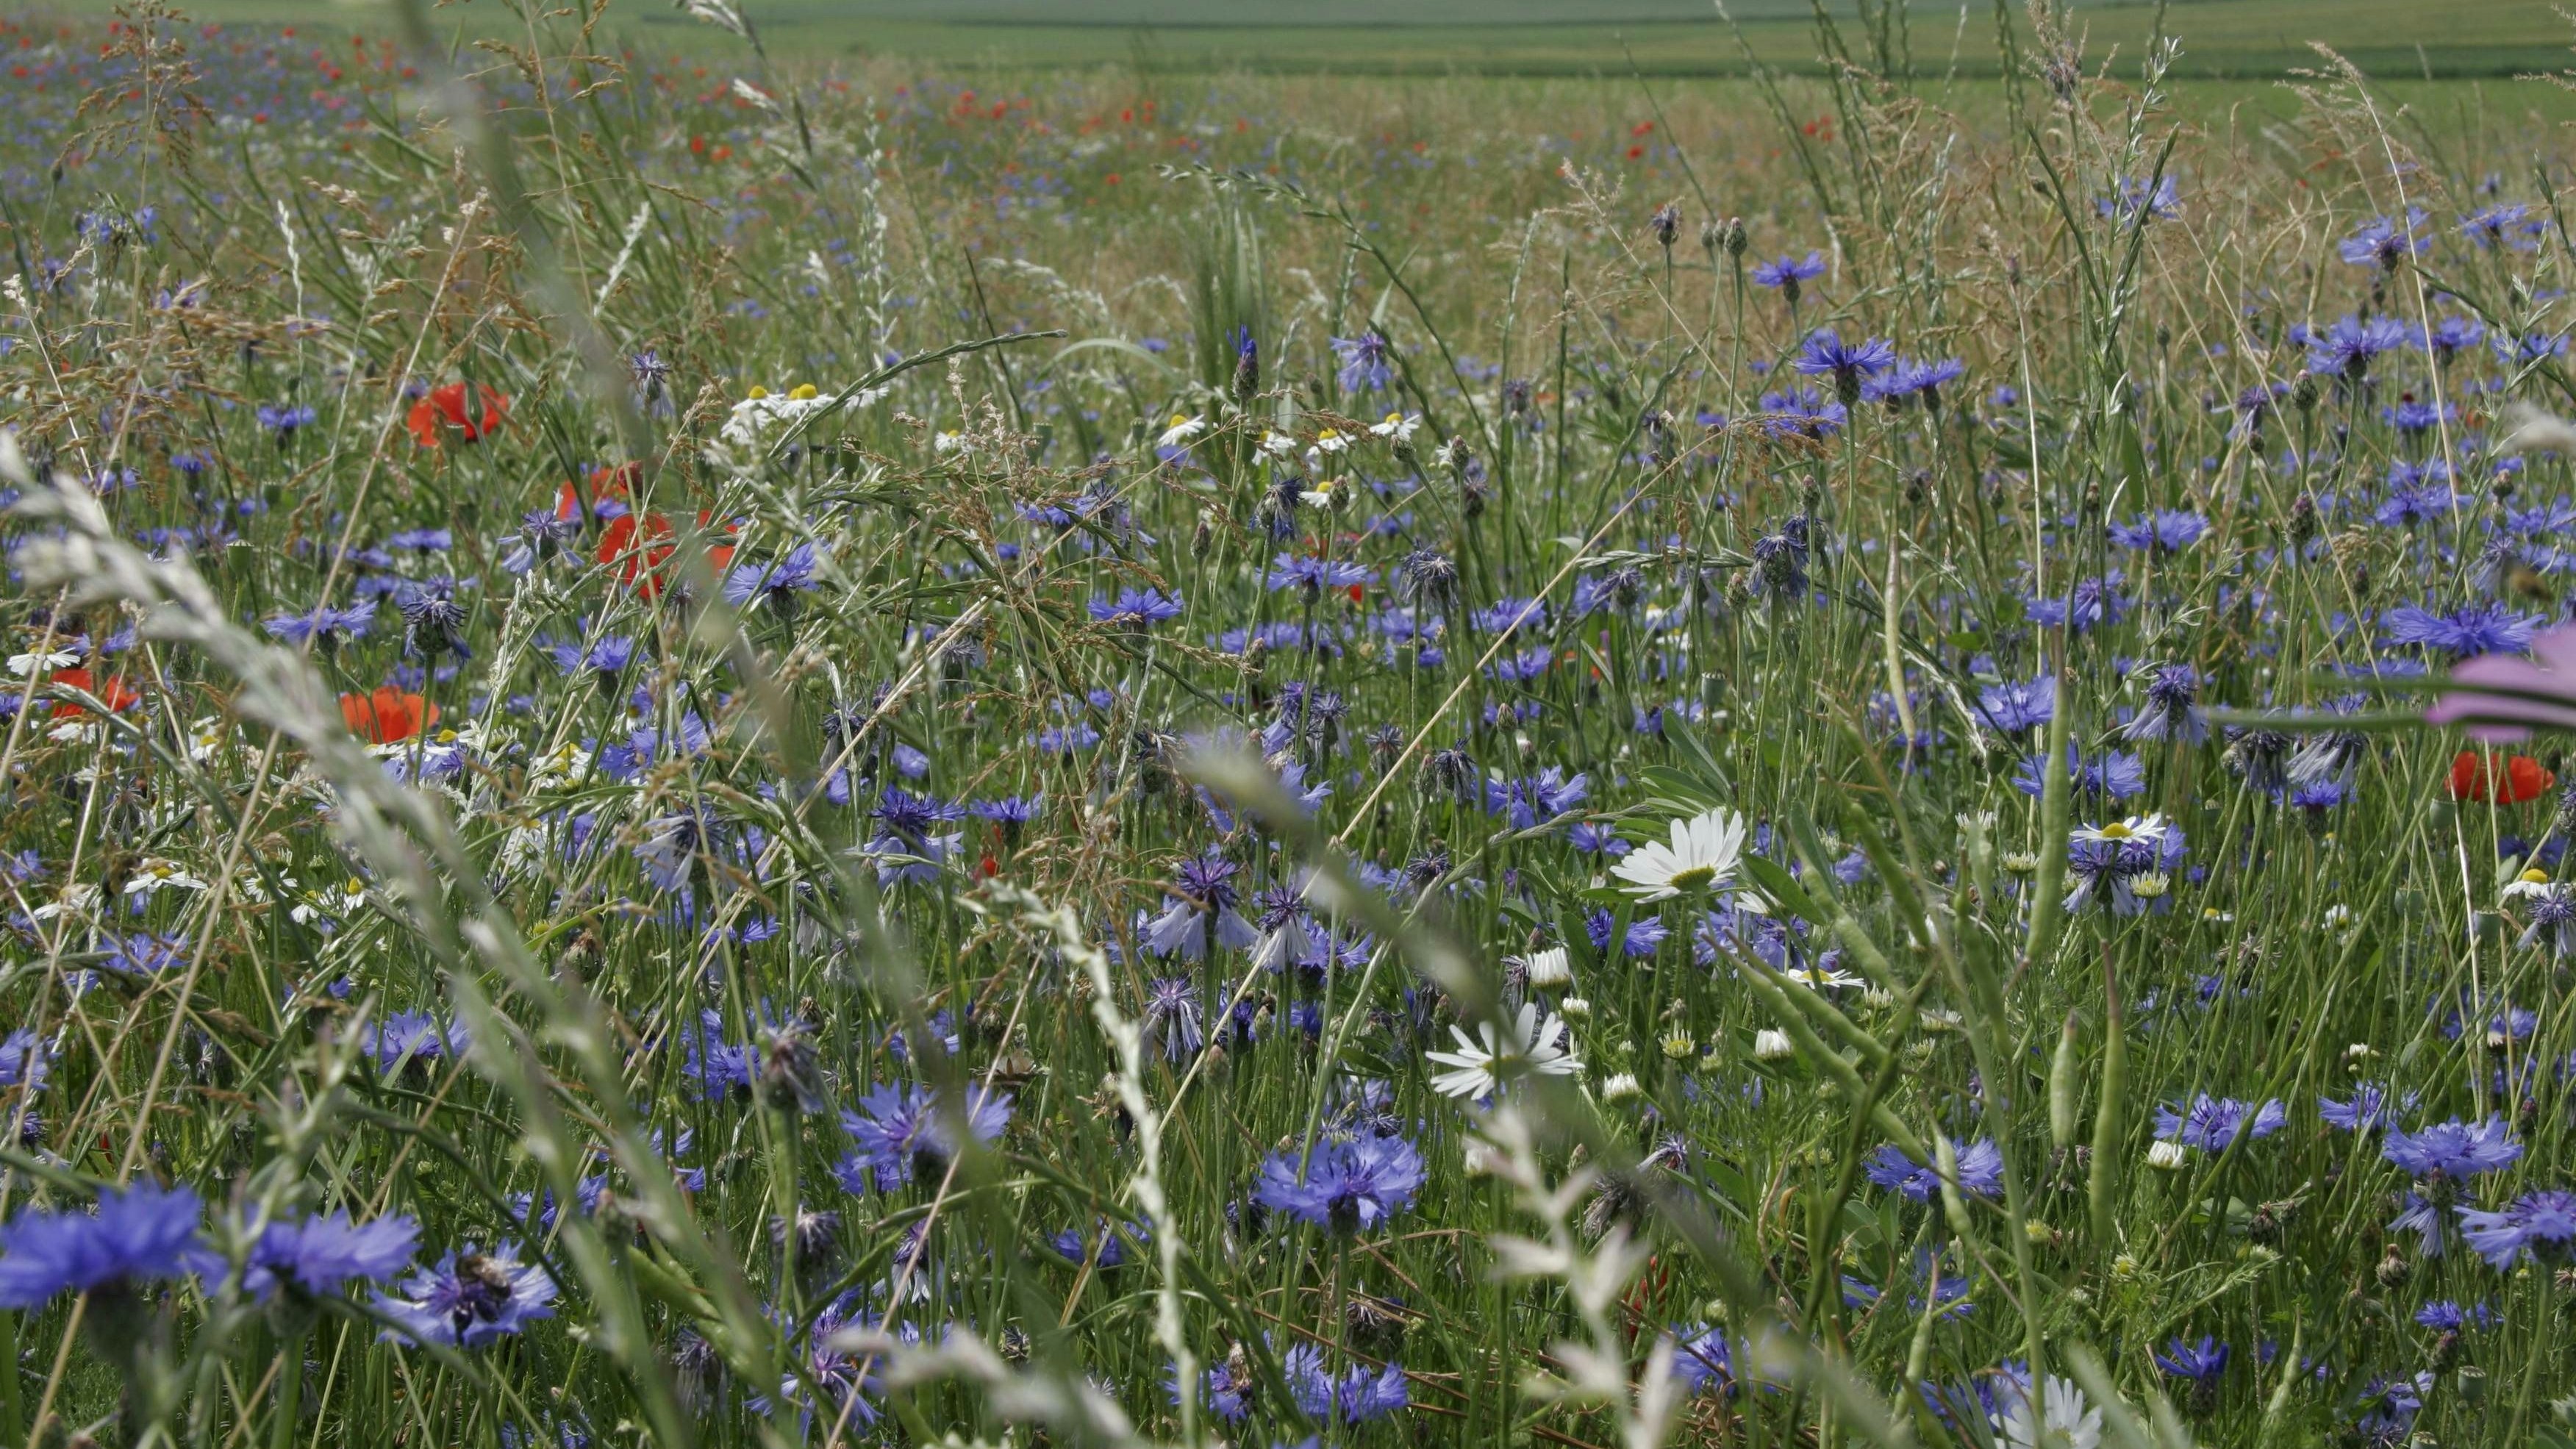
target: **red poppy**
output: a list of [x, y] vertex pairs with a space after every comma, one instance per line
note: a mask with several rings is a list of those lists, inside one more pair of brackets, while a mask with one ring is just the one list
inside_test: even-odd
[[2530, 757], [2513, 754], [2493, 763], [2479, 751], [2461, 751], [2454, 759], [2446, 786], [2451, 799], [2507, 804], [2527, 802], [2541, 796], [2555, 785], [2555, 774]]
[[[665, 564], [677, 546], [669, 541], [674, 531], [666, 517], [658, 512], [638, 516], [630, 513], [615, 519], [603, 531], [597, 552], [598, 563], [617, 567], [619, 582], [648, 598], [657, 597], [668, 577]], [[710, 546], [706, 556], [710, 570], [721, 571], [731, 564], [735, 550], [729, 543]], [[702, 510], [697, 517], [701, 531], [711, 526], [712, 514]]]
[[[594, 508], [604, 499], [624, 500], [630, 497], [630, 487], [641, 475], [641, 464], [630, 462], [612, 468], [605, 465], [594, 468], [587, 474], [588, 496]], [[574, 520], [581, 516], [582, 492], [574, 483], [567, 481], [559, 486], [555, 509], [557, 519]]]
[[474, 442], [495, 430], [508, 410], [509, 398], [491, 388], [459, 381], [432, 389], [408, 414], [408, 426], [419, 447], [434, 447], [442, 441]]
[[[113, 711], [121, 711], [140, 701], [140, 693], [128, 686], [121, 676], [110, 676], [102, 687], [86, 667], [56, 670], [50, 677], [53, 684], [81, 691], [99, 699]], [[85, 707], [75, 703], [59, 702], [54, 706], [54, 714], [63, 717], [77, 716], [86, 712]]]
[[439, 719], [439, 708], [419, 695], [384, 686], [367, 695], [341, 694], [340, 704], [348, 729], [370, 744], [400, 743], [419, 734]]

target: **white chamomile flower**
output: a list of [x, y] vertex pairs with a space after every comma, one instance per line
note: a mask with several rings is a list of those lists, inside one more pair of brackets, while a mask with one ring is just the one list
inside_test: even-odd
[[205, 882], [191, 874], [179, 863], [165, 858], [147, 857], [127, 881], [124, 890], [125, 895], [147, 897], [162, 889], [202, 890], [207, 887]]
[[1313, 451], [1320, 454], [1331, 455], [1347, 451], [1351, 444], [1348, 436], [1333, 428], [1325, 428], [1316, 435], [1313, 444]]
[[2502, 895], [2507, 901], [2521, 898], [2545, 897], [2552, 893], [2552, 883], [2547, 871], [2535, 867], [2525, 869], [2512, 881], [2503, 888]]
[[2002, 1443], [2013, 1449], [2039, 1449], [2044, 1442], [2051, 1449], [2098, 1449], [2102, 1441], [2103, 1409], [2092, 1406], [2081, 1388], [2065, 1378], [2050, 1374], [2045, 1380], [2036, 1421], [2028, 1392], [2015, 1386], [2001, 1395], [2006, 1401], [2003, 1410], [1992, 1421]]
[[1470, 1038], [1460, 1026], [1450, 1027], [1459, 1049], [1452, 1052], [1426, 1052], [1425, 1058], [1454, 1069], [1432, 1078], [1432, 1087], [1443, 1095], [1464, 1098], [1483, 1097], [1519, 1070], [1548, 1075], [1568, 1075], [1580, 1070], [1580, 1063], [1562, 1044], [1566, 1025], [1556, 1014], [1541, 1016], [1535, 1003], [1521, 1005], [1509, 1041], [1500, 1038], [1492, 1021], [1478, 1024], [1478, 1038]]
[[1374, 436], [1399, 442], [1409, 442], [1420, 425], [1421, 420], [1418, 415], [1410, 416], [1397, 411], [1389, 411], [1380, 422], [1370, 427], [1369, 432]]
[[2169, 827], [2161, 814], [2151, 814], [2143, 817], [2132, 817], [2098, 826], [2081, 826], [2074, 833], [2075, 839], [2086, 842], [2120, 844], [2136, 841], [2160, 841]]
[[1771, 1027], [1756, 1031], [1753, 1047], [1753, 1055], [1759, 1061], [1774, 1061], [1789, 1058], [1795, 1054], [1796, 1049], [1793, 1041], [1785, 1031]]
[[1265, 430], [1258, 447], [1260, 452], [1281, 459], [1293, 457], [1296, 451], [1296, 445], [1293, 438], [1273, 430]]
[[41, 655], [31, 652], [12, 655], [8, 661], [9, 672], [14, 676], [23, 678], [41, 669], [48, 671], [69, 668], [79, 663], [81, 656], [77, 653], [59, 650]]
[[1344, 479], [1321, 479], [1311, 488], [1300, 492], [1300, 498], [1306, 505], [1325, 511], [1334, 511], [1346, 505], [1352, 494]]
[[1813, 961], [1782, 973], [1788, 979], [1818, 990], [1837, 990], [1866, 984], [1862, 977], [1842, 970], [1838, 966], [1828, 966], [1819, 961]]
[[1603, 1101], [1615, 1103], [1635, 1098], [1641, 1095], [1642, 1089], [1637, 1077], [1633, 1073], [1622, 1072], [1613, 1074], [1601, 1083], [1600, 1094]]
[[2146, 1155], [2146, 1162], [2149, 1167], [2167, 1171], [2179, 1170], [2188, 1163], [2188, 1149], [2180, 1143], [2159, 1140], [2151, 1144]]
[[1566, 986], [1571, 983], [1570, 959], [1567, 951], [1562, 945], [1533, 952], [1525, 960], [1527, 984], [1534, 988], [1550, 988]]
[[1159, 448], [1175, 448], [1183, 446], [1206, 431], [1208, 426], [1206, 420], [1200, 417], [1175, 413], [1156, 442]]
[[1657, 841], [1637, 848], [1611, 868], [1611, 873], [1629, 884], [1622, 888], [1643, 902], [1655, 902], [1731, 883], [1741, 858], [1747, 830], [1741, 814], [1720, 806], [1687, 820], [1672, 821], [1669, 844]]

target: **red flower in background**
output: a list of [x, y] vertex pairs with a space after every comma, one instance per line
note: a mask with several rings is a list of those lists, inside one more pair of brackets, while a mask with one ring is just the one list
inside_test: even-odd
[[[656, 598], [669, 579], [665, 564], [677, 547], [669, 541], [675, 532], [667, 518], [659, 513], [639, 515], [629, 513], [612, 520], [602, 534], [596, 557], [599, 564], [616, 567], [619, 582], [648, 598]], [[706, 555], [709, 569], [720, 572], [731, 564], [735, 551], [731, 544], [710, 545]], [[712, 526], [712, 514], [703, 510], [697, 516], [701, 531]], [[725, 532], [731, 533], [735, 525], [728, 525]]]
[[[630, 488], [641, 477], [641, 464], [629, 462], [612, 468], [605, 465], [590, 470], [587, 476], [589, 498], [594, 510], [603, 499], [626, 500], [631, 497]], [[574, 483], [568, 481], [559, 486], [555, 508], [556, 517], [563, 520], [575, 520], [581, 516], [582, 492]]]
[[[141, 695], [118, 676], [112, 676], [100, 685], [87, 667], [57, 670], [49, 677], [52, 684], [82, 691], [100, 700], [112, 711], [123, 711], [139, 701]], [[87, 712], [85, 706], [68, 702], [58, 702], [54, 708], [54, 714], [64, 717], [78, 716]]]
[[2555, 784], [2555, 774], [2528, 756], [2514, 755], [2491, 761], [2478, 751], [2462, 751], [2455, 757], [2448, 777], [2447, 788], [2450, 798], [2502, 804], [2523, 803], [2542, 796]]
[[434, 447], [442, 441], [476, 442], [496, 429], [506, 414], [510, 401], [505, 395], [481, 385], [459, 382], [436, 387], [408, 413], [408, 426], [419, 447]]
[[436, 722], [440, 714], [437, 705], [425, 701], [421, 695], [383, 686], [366, 695], [342, 694], [339, 701], [347, 728], [370, 744], [389, 744], [411, 739]]

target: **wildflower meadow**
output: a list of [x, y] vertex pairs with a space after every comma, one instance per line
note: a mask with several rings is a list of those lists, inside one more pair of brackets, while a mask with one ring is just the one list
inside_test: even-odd
[[0, 549], [0, 1445], [91, 1446], [1796, 1446], [2576, 1446], [2576, 594], [2568, 89], [2546, 75], [2385, 85], [2331, 51], [2266, 84], [2193, 78], [2189, 5], [2113, 47], [2054, 0], [1942, 15], [1891, 0], [1816, 10], [1808, 65], [1725, 79], [1296, 76], [1136, 63], [962, 68], [801, 47], [731, 1], [352, 7], [319, 24], [210, 22], [143, 0], [115, 13], [0, 20]]

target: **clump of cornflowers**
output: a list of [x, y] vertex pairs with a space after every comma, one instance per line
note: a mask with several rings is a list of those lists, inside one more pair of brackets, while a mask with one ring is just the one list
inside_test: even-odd
[[189, 1277], [221, 1266], [200, 1236], [202, 1205], [195, 1193], [185, 1188], [165, 1189], [146, 1181], [126, 1189], [102, 1189], [90, 1211], [26, 1208], [0, 1230], [0, 1308], [35, 1309], [64, 1293], [131, 1293], [149, 1283]]
[[[852, 1194], [893, 1190], [918, 1180], [939, 1181], [957, 1152], [959, 1140], [935, 1092], [917, 1083], [878, 1087], [861, 1097], [857, 1111], [842, 1113], [841, 1124], [853, 1147], [834, 1168], [836, 1178]], [[963, 1124], [979, 1144], [996, 1141], [1008, 1126], [1013, 1103], [1009, 1094], [975, 1087], [962, 1113]]]
[[2214, 1154], [2224, 1151], [2240, 1139], [2257, 1140], [2278, 1132], [2287, 1122], [2287, 1108], [2277, 1098], [2258, 1104], [2231, 1098], [2217, 1098], [2201, 1092], [2185, 1104], [2161, 1104], [2154, 1119], [2158, 1141]]

